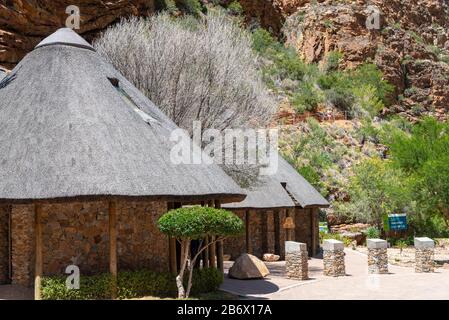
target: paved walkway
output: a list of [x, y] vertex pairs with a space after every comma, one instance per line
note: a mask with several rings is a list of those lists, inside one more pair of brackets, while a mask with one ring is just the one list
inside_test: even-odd
[[34, 290], [32, 289], [16, 285], [0, 285], [0, 300], [33, 300], [34, 298]]
[[289, 280], [283, 277], [284, 262], [267, 263], [269, 269], [274, 271], [270, 277], [264, 280], [243, 280], [225, 279], [222, 289], [249, 299], [324, 299], [328, 300], [343, 299], [349, 299], [353, 300], [360, 299], [449, 299], [449, 270], [439, 268], [432, 274], [416, 274], [413, 268], [395, 266], [389, 265], [390, 274], [384, 275], [369, 275], [367, 268], [367, 258], [364, 254], [347, 249], [345, 259], [347, 276], [338, 278], [326, 277], [322, 275], [322, 259], [316, 258], [309, 259], [309, 275], [312, 280], [302, 281]]

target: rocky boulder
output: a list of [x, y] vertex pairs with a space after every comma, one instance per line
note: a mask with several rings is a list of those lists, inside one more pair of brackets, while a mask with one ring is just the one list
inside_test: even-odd
[[254, 279], [263, 278], [267, 276], [269, 272], [265, 264], [260, 260], [256, 257], [250, 254], [244, 253], [237, 258], [233, 265], [229, 270], [229, 277], [237, 279]]
[[269, 253], [267, 253], [263, 255], [263, 260], [269, 262], [275, 262], [279, 260], [281, 256]]

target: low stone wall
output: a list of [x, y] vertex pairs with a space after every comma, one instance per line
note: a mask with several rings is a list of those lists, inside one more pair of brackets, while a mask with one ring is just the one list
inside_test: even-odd
[[371, 274], [388, 274], [388, 262], [387, 245], [387, 241], [380, 239], [367, 239], [368, 255], [368, 272]]
[[343, 242], [335, 240], [325, 240], [323, 244], [323, 260], [324, 268], [323, 272], [325, 276], [333, 276], [331, 277], [346, 276], [345, 267], [345, 259], [344, 246]]
[[290, 241], [285, 241], [285, 251], [286, 271], [286, 275], [288, 278], [300, 280], [308, 280], [308, 255], [307, 248], [306, 244]]
[[429, 238], [424, 237], [422, 238], [415, 238], [414, 245], [415, 243], [415, 260], [416, 258], [415, 265], [415, 272], [420, 273], [425, 273], [434, 272], [434, 248], [435, 244], [433, 240]]
[[[43, 205], [42, 211], [43, 257], [43, 275], [52, 275], [63, 274], [67, 265], [74, 264], [80, 267], [81, 275], [89, 275], [109, 271], [109, 228], [108, 203], [104, 201], [92, 201], [88, 202], [74, 202]], [[117, 205], [117, 246], [118, 266], [119, 270], [130, 270], [142, 268], [148, 268], [158, 271], [168, 271], [168, 238], [157, 229], [157, 219], [168, 210], [165, 202], [119, 201]], [[13, 283], [29, 286], [33, 284], [35, 253], [35, 221], [33, 205], [13, 205], [12, 210], [12, 245]]]

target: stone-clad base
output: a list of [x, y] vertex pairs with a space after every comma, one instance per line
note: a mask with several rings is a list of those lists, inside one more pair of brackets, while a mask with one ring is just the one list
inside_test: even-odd
[[308, 280], [308, 255], [307, 251], [300, 251], [293, 253], [286, 253], [286, 273], [287, 277], [291, 279], [304, 280]]
[[[81, 275], [96, 274], [109, 271], [109, 228], [108, 203], [104, 201], [92, 201], [88, 202], [77, 202], [46, 204], [42, 208], [43, 260], [43, 275], [63, 275], [67, 265], [74, 264], [80, 267]], [[168, 238], [157, 229], [157, 219], [168, 210], [165, 202], [153, 201], [119, 201], [117, 208], [117, 244], [118, 266], [119, 270], [132, 270], [147, 268], [156, 271], [168, 271]], [[13, 205], [11, 217], [12, 221], [12, 283], [28, 286], [33, 285], [34, 273], [35, 249], [35, 218], [33, 205]]]
[[389, 272], [388, 269], [388, 258], [387, 249], [385, 248], [372, 248], [368, 249], [368, 272], [371, 274], [386, 274]]
[[416, 249], [415, 257], [416, 261], [415, 266], [415, 272], [419, 273], [423, 273], [434, 272], [434, 249], [432, 248], [426, 248], [424, 249]]
[[334, 276], [332, 277], [344, 276], [346, 275], [345, 268], [345, 263], [344, 258], [345, 254], [343, 250], [323, 250], [323, 256], [324, 270], [323, 272], [325, 276]]

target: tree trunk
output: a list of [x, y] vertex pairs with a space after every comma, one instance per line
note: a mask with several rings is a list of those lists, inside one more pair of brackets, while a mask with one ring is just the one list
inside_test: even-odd
[[180, 271], [177, 277], [176, 278], [176, 283], [178, 290], [178, 298], [181, 299], [186, 297], [186, 293], [184, 287], [183, 282], [185, 270], [189, 254], [188, 255], [190, 248], [190, 239], [186, 239], [188, 240], [182, 240], [181, 244], [181, 248], [182, 262]]
[[221, 241], [225, 238], [218, 238], [213, 242], [206, 242], [204, 246], [202, 240], [200, 243], [198, 251], [191, 261], [191, 265], [189, 271], [189, 276], [187, 290], [185, 296], [187, 299], [190, 295], [191, 287], [192, 287], [193, 269], [194, 269], [193, 266], [194, 266], [196, 261], [203, 251], [207, 250], [208, 248], [211, 244], [215, 244], [219, 239]]

